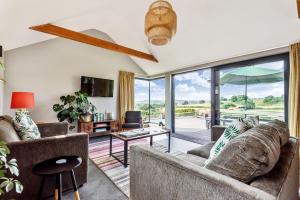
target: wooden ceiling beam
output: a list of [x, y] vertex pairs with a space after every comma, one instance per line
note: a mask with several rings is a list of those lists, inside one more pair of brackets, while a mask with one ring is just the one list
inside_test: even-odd
[[300, 0], [297, 0], [297, 8], [298, 14], [298, 18], [300, 18]]
[[99, 47], [110, 50], [129, 55], [155, 62], [159, 62], [158, 61], [153, 55], [149, 54], [133, 49], [120, 45], [110, 42], [97, 38], [78, 32], [77, 32], [61, 27], [51, 24], [42, 24], [44, 25], [33, 26], [29, 28], [33, 30], [34, 30], [65, 38], [90, 45]]

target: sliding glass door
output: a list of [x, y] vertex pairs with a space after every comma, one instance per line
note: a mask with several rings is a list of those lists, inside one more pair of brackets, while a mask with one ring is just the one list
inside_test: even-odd
[[287, 106], [288, 84], [288, 59], [287, 55], [283, 56], [275, 56], [263, 59], [259, 59], [248, 62], [243, 62], [218, 68], [216, 71], [216, 120], [218, 124], [226, 124], [239, 117], [250, 116], [259, 116], [261, 122], [267, 122], [275, 119], [286, 120], [287, 118], [286, 114]]
[[210, 84], [211, 70], [209, 69], [204, 69], [186, 73], [179, 74], [173, 75], [173, 93], [174, 103], [173, 107], [174, 111], [173, 130], [176, 133], [184, 133], [182, 134], [205, 132], [210, 128], [211, 108], [211, 82]]

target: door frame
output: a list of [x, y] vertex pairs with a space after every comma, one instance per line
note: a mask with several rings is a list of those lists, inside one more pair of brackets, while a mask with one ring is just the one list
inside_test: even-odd
[[288, 122], [288, 111], [289, 79], [289, 53], [282, 53], [280, 54], [273, 55], [269, 56], [266, 56], [248, 60], [222, 65], [217, 66], [213, 67], [212, 74], [212, 87], [212, 112], [211, 114], [212, 118], [212, 122], [211, 120], [212, 125], [220, 125], [220, 118], [219, 114], [220, 108], [219, 109], [220, 102], [219, 89], [220, 89], [219, 85], [219, 81], [218, 72], [221, 70], [233, 68], [243, 67], [271, 62], [282, 61], [284, 61], [284, 109], [285, 121]]

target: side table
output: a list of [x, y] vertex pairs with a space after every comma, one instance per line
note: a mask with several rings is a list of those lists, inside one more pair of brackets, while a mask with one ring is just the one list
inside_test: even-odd
[[74, 173], [74, 169], [82, 164], [82, 160], [80, 157], [76, 156], [60, 156], [62, 157], [51, 158], [53, 159], [46, 160], [37, 164], [34, 166], [32, 171], [34, 174], [42, 177], [42, 181], [40, 187], [37, 200], [40, 200], [41, 198], [42, 193], [45, 181], [45, 178], [50, 175], [55, 175], [56, 177], [56, 182], [55, 186], [54, 199], [57, 200], [61, 200], [62, 198], [62, 173], [65, 172], [69, 172], [71, 176], [73, 186], [76, 200], [80, 200], [79, 194], [78, 190]]

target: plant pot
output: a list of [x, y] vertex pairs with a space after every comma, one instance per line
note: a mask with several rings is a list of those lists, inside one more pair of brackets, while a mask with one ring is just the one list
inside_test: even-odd
[[92, 115], [88, 114], [86, 115], [80, 115], [80, 121], [83, 122], [91, 122], [92, 120]]

